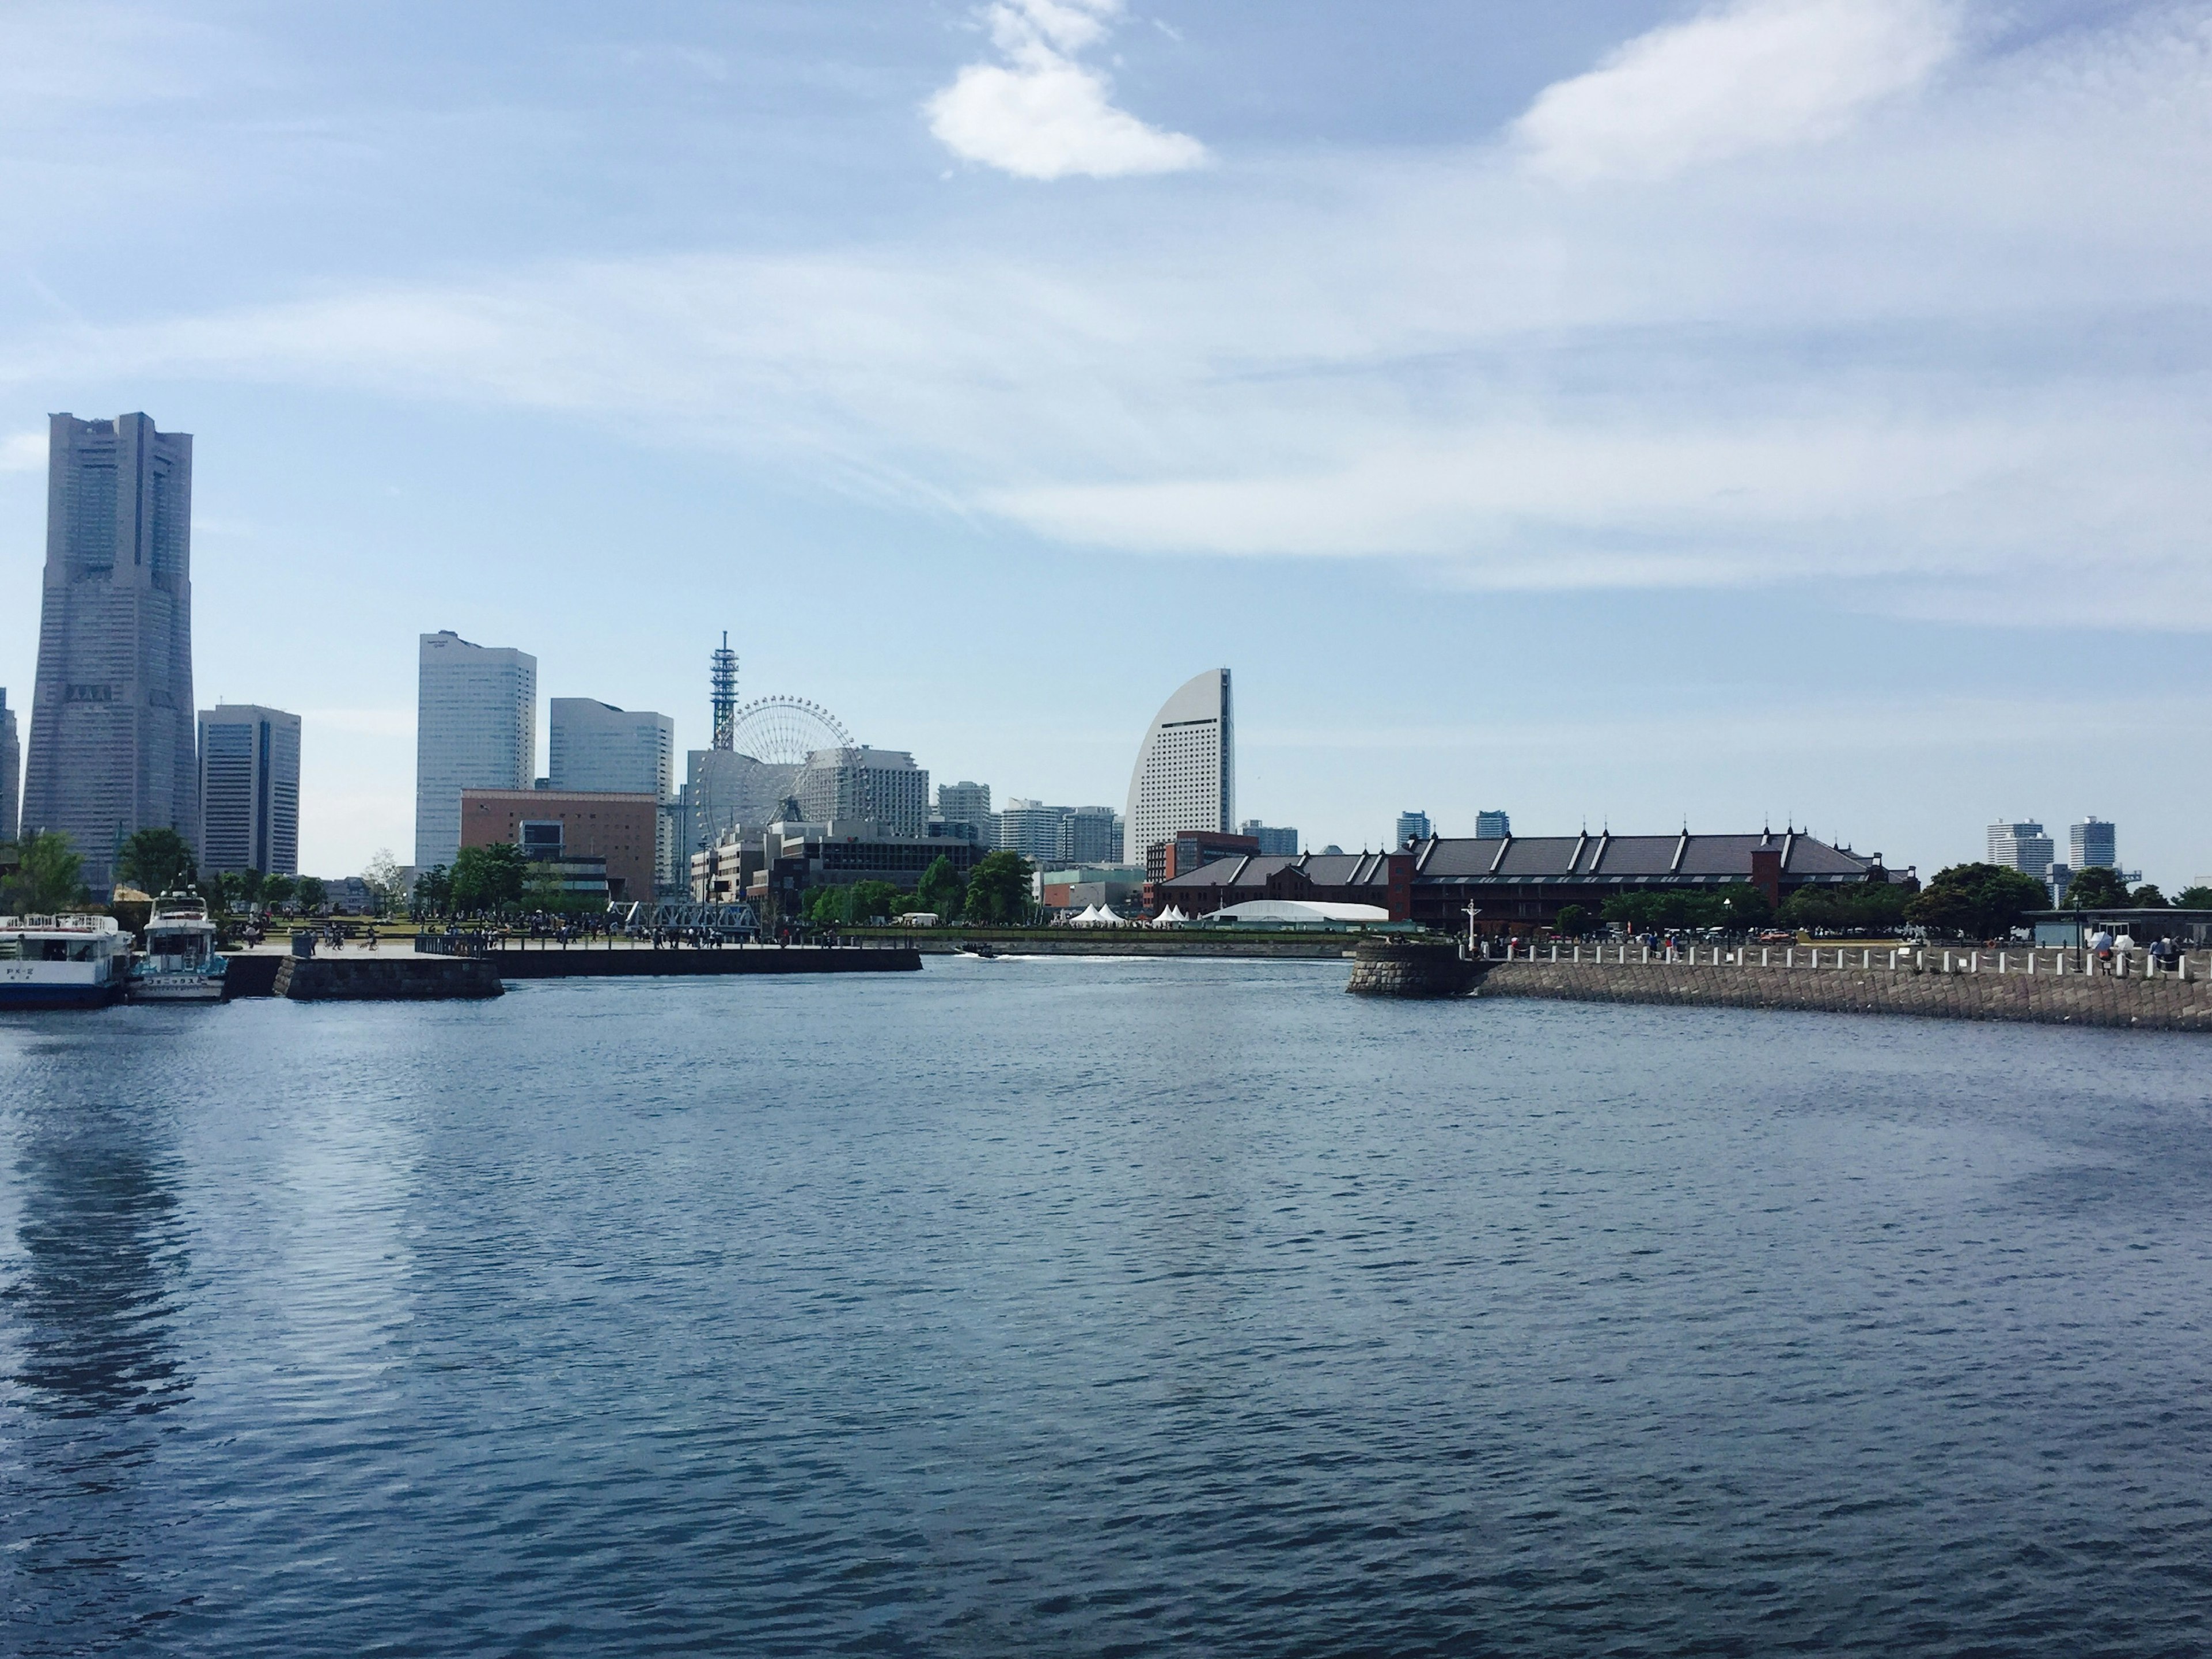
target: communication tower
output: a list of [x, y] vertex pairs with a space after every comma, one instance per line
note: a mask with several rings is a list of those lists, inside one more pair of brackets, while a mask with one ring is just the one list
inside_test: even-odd
[[714, 720], [712, 746], [715, 750], [730, 751], [733, 747], [735, 717], [737, 704], [738, 658], [728, 646], [728, 635], [724, 630], [721, 647], [712, 654], [712, 707]]

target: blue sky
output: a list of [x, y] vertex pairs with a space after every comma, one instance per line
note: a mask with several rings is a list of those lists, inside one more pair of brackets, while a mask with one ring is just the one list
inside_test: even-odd
[[142, 7], [16, 0], [0, 21], [0, 683], [26, 703], [35, 654], [46, 413], [140, 410], [197, 436], [195, 576], [199, 697], [271, 702], [307, 717], [302, 863], [331, 875], [410, 843], [415, 635], [441, 627], [538, 655], [542, 690], [672, 713], [683, 745], [705, 743], [705, 654], [728, 628], [749, 695], [805, 695], [933, 774], [1058, 801], [1119, 803], [1145, 722], [1176, 684], [1218, 662], [1237, 671], [1242, 811], [1348, 847], [1381, 844], [1402, 806], [1466, 832], [1477, 806], [1505, 805], [1523, 833], [1800, 825], [1928, 871], [1978, 854], [1992, 817], [2116, 818], [2124, 863], [2170, 886], [2212, 876], [2204, 735], [2212, 709], [2212, 21], [2203, 5], [1829, 0], [1352, 6], [1014, 0], [996, 3]]

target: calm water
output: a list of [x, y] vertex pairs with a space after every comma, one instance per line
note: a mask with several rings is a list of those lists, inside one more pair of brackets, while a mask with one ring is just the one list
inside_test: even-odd
[[897, 979], [526, 985], [490, 1006], [239, 1006], [15, 1018], [0, 1026], [0, 1650], [20, 1654], [897, 1653], [2202, 1653], [2212, 1602], [2212, 1046], [2187, 1036], [1492, 1001], [1376, 1006], [1344, 996], [1342, 965], [960, 961]]

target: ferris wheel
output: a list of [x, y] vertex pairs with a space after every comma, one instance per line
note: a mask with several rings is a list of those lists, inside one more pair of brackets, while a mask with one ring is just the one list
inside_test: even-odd
[[809, 700], [770, 695], [737, 708], [732, 719], [732, 749], [769, 764], [803, 766], [809, 755], [819, 750], [854, 747], [854, 740], [842, 722], [827, 709]]

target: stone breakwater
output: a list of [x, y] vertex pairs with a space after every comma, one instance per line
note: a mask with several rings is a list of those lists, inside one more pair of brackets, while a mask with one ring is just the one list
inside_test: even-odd
[[1354, 952], [1354, 966], [1346, 989], [1352, 994], [1404, 998], [1439, 998], [1465, 995], [1483, 975], [1485, 963], [1462, 957], [1455, 944], [1366, 938], [1359, 942]]
[[1749, 962], [1516, 960], [1489, 963], [1478, 994], [1558, 1000], [1911, 1015], [1929, 1018], [2031, 1022], [2142, 1029], [2212, 1031], [2212, 987], [2200, 970], [2187, 980], [2170, 973], [2150, 978], [2108, 973], [2056, 972], [2054, 955], [2042, 952], [2035, 973], [2021, 971], [2026, 955], [2016, 952], [1999, 973], [1993, 953], [1949, 952], [1938, 951], [1896, 953], [1899, 966], [1889, 967], [1890, 953], [1851, 951], [1825, 951], [1817, 967], [1801, 949], [1791, 965]]

